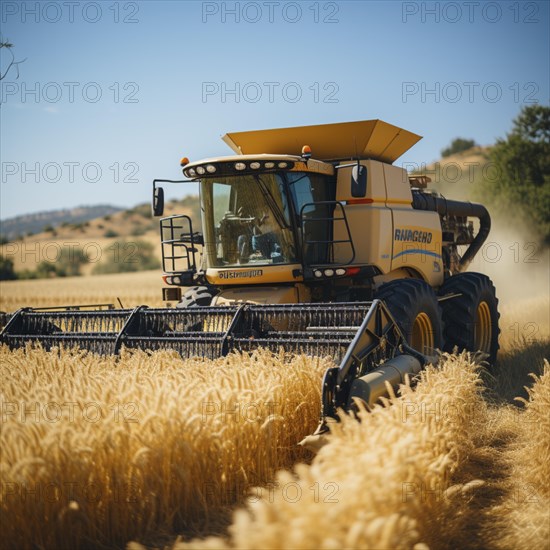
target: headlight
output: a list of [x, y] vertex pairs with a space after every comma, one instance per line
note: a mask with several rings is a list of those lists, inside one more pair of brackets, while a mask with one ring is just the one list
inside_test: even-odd
[[210, 164], [206, 166], [206, 169], [208, 173], [215, 173], [217, 169], [216, 170], [216, 166]]
[[194, 177], [196, 176], [196, 172], [195, 169], [192, 168], [188, 170], [187, 173], [189, 177]]
[[251, 168], [254, 169], [259, 169], [261, 165], [259, 162], [252, 162], [250, 165]]
[[279, 168], [286, 168], [288, 165], [288, 163], [284, 162], [279, 162], [278, 165]]
[[200, 166], [199, 165], [196, 169], [196, 172], [200, 175], [206, 174], [205, 173], [206, 171], [204, 167]]
[[235, 169], [241, 171], [246, 169], [246, 164], [241, 162], [237, 162], [235, 165]]
[[265, 164], [265, 168], [269, 169], [274, 168], [275, 164], [274, 162], [266, 162]]

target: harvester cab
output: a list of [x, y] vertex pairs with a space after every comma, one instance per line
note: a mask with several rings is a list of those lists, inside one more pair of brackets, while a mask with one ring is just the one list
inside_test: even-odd
[[[259, 347], [333, 358], [335, 366], [326, 371], [322, 387], [322, 418], [318, 433], [327, 430], [326, 419], [338, 419], [339, 409], [351, 410], [359, 399], [371, 407], [386, 391], [386, 383], [396, 386], [434, 360], [437, 350], [481, 350], [492, 363], [498, 350], [498, 309], [494, 286], [487, 276], [465, 271], [489, 234], [491, 217], [482, 205], [449, 200], [427, 190], [428, 177], [408, 175], [405, 169], [391, 164], [419, 140], [420, 136], [379, 120], [225, 134], [224, 139], [236, 155], [181, 163], [185, 177], [199, 185], [202, 229], [196, 230], [189, 215], [168, 216], [160, 220], [165, 301], [177, 302], [177, 308], [151, 309], [143, 305], [132, 310], [63, 312], [20, 310], [10, 317], [0, 336], [0, 340], [13, 347], [36, 340], [48, 349], [54, 345], [77, 346], [103, 353], [118, 353], [122, 347], [149, 349], [171, 348], [186, 356], [218, 357], [233, 351], [249, 351]], [[153, 181], [153, 214], [163, 216], [164, 193], [159, 184], [170, 180]]]

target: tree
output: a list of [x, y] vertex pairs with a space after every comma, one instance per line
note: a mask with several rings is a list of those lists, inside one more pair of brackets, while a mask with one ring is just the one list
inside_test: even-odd
[[11, 56], [11, 60], [8, 65], [6, 69], [2, 72], [0, 67], [0, 80], [4, 79], [9, 73], [10, 69], [15, 68], [17, 74], [15, 78], [19, 78], [19, 64], [20, 64], [27, 60], [25, 59], [19, 61], [15, 61], [15, 56], [13, 53], [12, 48], [15, 46], [7, 40], [0, 38], [0, 49], [5, 48], [9, 52]]
[[36, 279], [60, 277], [81, 276], [81, 267], [89, 261], [82, 249], [78, 248], [74, 249], [66, 246], [61, 249], [59, 256], [55, 262], [44, 260], [39, 263], [35, 270], [23, 270], [18, 273], [20, 279]]
[[142, 240], [137, 240], [132, 242], [119, 241], [112, 246], [108, 250], [113, 252], [112, 256], [108, 255], [106, 259], [92, 268], [92, 274], [123, 273], [145, 270], [151, 270], [160, 268], [160, 261], [156, 258], [154, 246], [150, 242]]
[[483, 182], [484, 194], [489, 200], [494, 199], [498, 207], [510, 218], [522, 218], [528, 221], [529, 226], [543, 243], [550, 246], [550, 107], [539, 105], [525, 106], [513, 122], [512, 131], [503, 139], [499, 139], [490, 152], [490, 160], [494, 168], [494, 175]]
[[550, 144], [550, 107], [539, 105], [533, 105], [524, 108], [513, 122], [513, 129], [512, 134], [519, 136], [525, 141]]
[[450, 146], [442, 150], [441, 153], [442, 157], [447, 157], [452, 155], [458, 153], [468, 150], [477, 145], [473, 139], [456, 138], [451, 142]]
[[58, 259], [55, 264], [55, 273], [57, 277], [74, 276], [81, 276], [81, 267], [89, 261], [82, 249], [78, 248], [74, 249], [64, 246], [61, 251], [60, 257]]
[[16, 280], [17, 276], [14, 270], [14, 265], [13, 261], [9, 258], [5, 258], [0, 255], [0, 280]]

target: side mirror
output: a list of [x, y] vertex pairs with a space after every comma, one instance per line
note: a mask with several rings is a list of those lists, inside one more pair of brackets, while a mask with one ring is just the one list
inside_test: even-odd
[[162, 187], [154, 187], [153, 194], [152, 210], [153, 216], [158, 217], [163, 215], [164, 211], [164, 191]]
[[352, 197], [365, 197], [367, 189], [367, 167], [359, 164], [354, 166], [352, 170], [351, 183], [351, 191]]

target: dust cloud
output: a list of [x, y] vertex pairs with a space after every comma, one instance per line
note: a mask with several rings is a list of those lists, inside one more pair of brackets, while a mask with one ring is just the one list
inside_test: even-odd
[[550, 249], [541, 245], [539, 240], [525, 228], [500, 216], [493, 216], [491, 233], [467, 270], [489, 275], [495, 285], [501, 313], [501, 330], [517, 337], [550, 338]]

